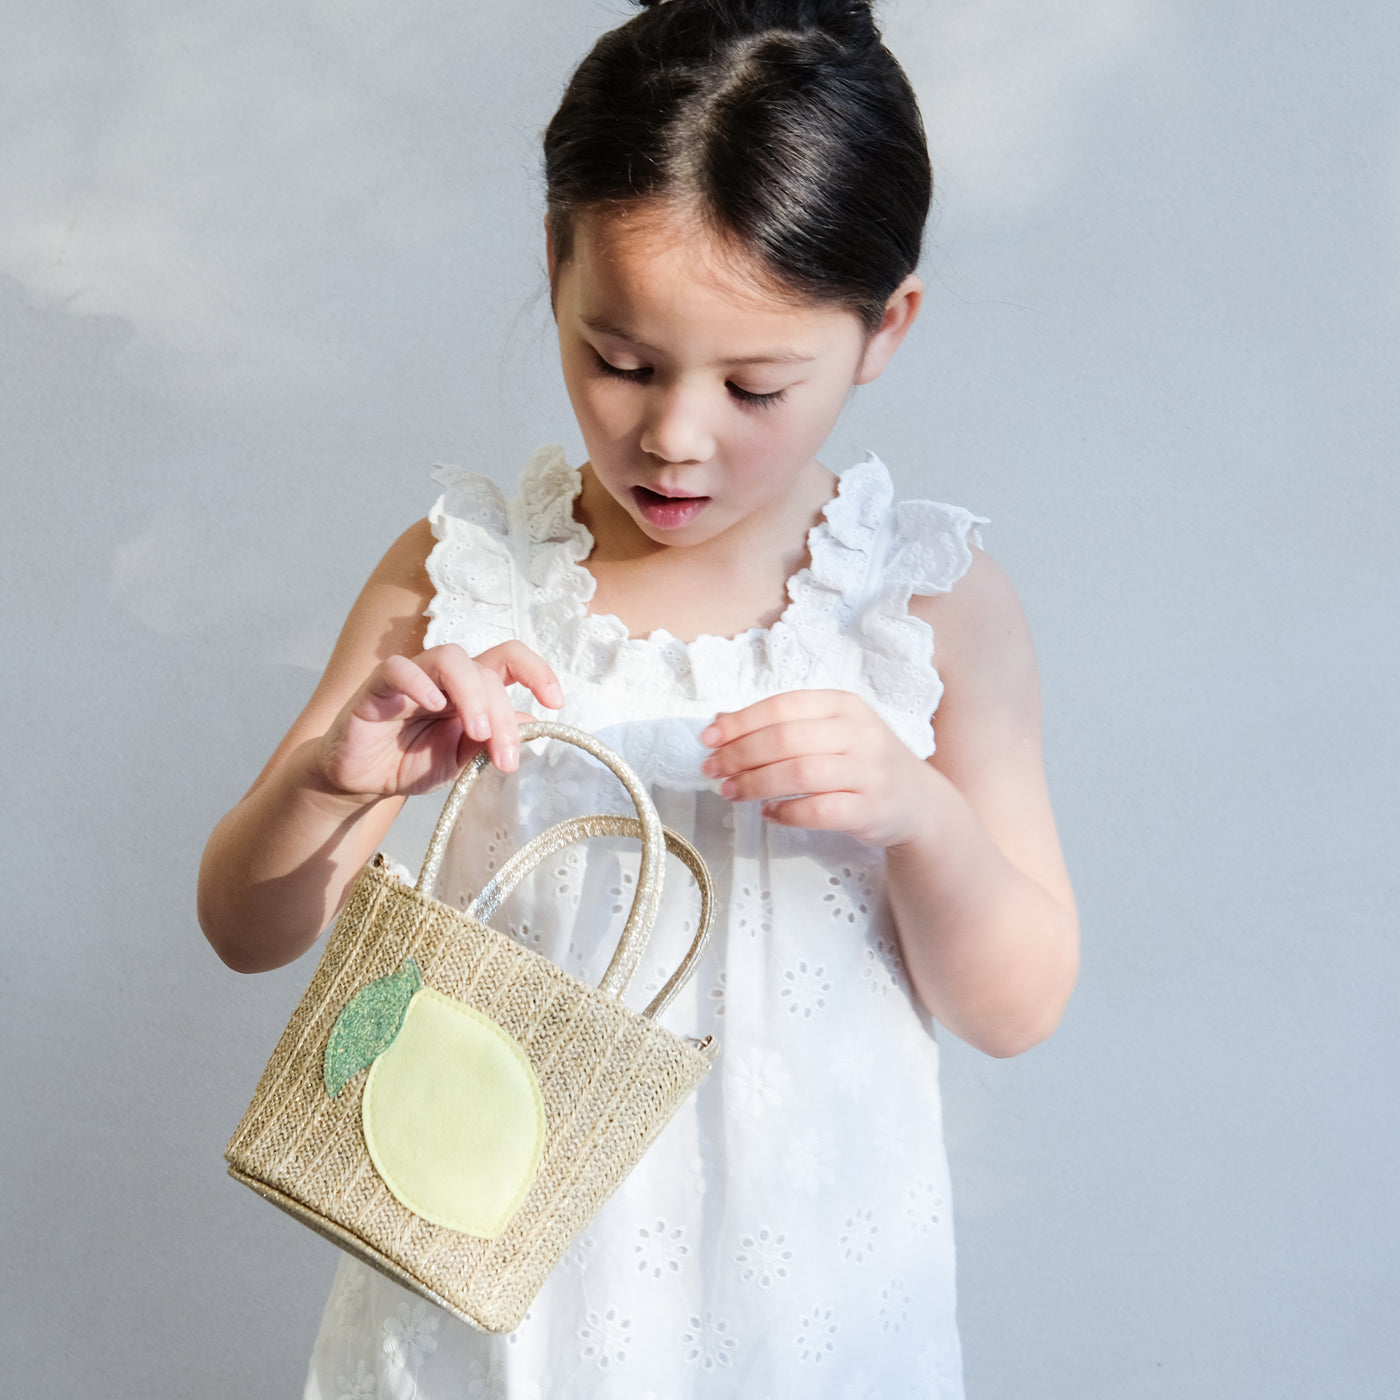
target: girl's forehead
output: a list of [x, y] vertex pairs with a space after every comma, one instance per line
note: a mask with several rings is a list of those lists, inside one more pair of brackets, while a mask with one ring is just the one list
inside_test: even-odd
[[852, 312], [807, 298], [778, 282], [768, 270], [734, 240], [721, 238], [693, 215], [664, 207], [636, 205], [614, 210], [587, 211], [576, 218], [571, 259], [560, 275], [572, 281], [579, 315], [592, 329], [636, 334], [643, 322], [702, 319], [749, 332], [756, 340], [771, 341], [775, 335], [806, 340], [859, 324]]

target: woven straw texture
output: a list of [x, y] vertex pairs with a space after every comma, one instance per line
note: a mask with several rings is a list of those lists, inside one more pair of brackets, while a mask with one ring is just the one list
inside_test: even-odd
[[[626, 764], [591, 735], [553, 721], [531, 721], [521, 727], [521, 739], [555, 738], [581, 747], [611, 767], [633, 798], [638, 818], [597, 815], [563, 822], [526, 844], [464, 913], [429, 897], [449, 831], [486, 757], [483, 751], [460, 775], [444, 804], [416, 889], [408, 889], [377, 859], [359, 875], [305, 994], [265, 1070], [249, 1109], [225, 1152], [231, 1175], [389, 1276], [486, 1331], [512, 1331], [578, 1232], [612, 1193], [712, 1065], [713, 1044], [682, 1041], [653, 1020], [694, 969], [708, 937], [714, 887], [697, 851], [661, 826], [647, 793]], [[341, 1012], [366, 986], [398, 972], [411, 955], [425, 985], [491, 1018], [525, 1053], [537, 1079], [544, 1108], [545, 1142], [539, 1168], [525, 1199], [498, 1238], [485, 1239], [430, 1223], [401, 1204], [374, 1167], [364, 1136], [362, 1105], [368, 1075], [357, 1072], [334, 1098], [326, 1091], [325, 1049]], [[634, 905], [601, 990], [589, 987], [482, 922], [523, 872], [560, 845], [586, 836], [621, 833], [640, 835], [644, 855]], [[659, 895], [662, 848], [679, 855], [700, 884], [701, 926], [681, 966], [642, 1015], [618, 1000], [645, 945]]]
[[[311, 982], [266, 1068], [251, 1105], [225, 1153], [233, 1174], [371, 1264], [487, 1331], [509, 1331], [518, 1325], [534, 1296], [578, 1232], [614, 1190], [710, 1067], [713, 1049], [687, 1042], [490, 928], [409, 888], [376, 863], [362, 871]], [[365, 1074], [357, 1075], [334, 1101], [325, 1092], [322, 1067], [326, 1041], [342, 1008], [366, 983], [395, 972], [411, 953], [428, 984], [493, 1018], [524, 1048], [539, 1080], [546, 1113], [547, 1145], [533, 1188], [502, 1236], [488, 1241], [430, 1225], [398, 1203], [376, 1172], [366, 1149], [360, 1117]]]

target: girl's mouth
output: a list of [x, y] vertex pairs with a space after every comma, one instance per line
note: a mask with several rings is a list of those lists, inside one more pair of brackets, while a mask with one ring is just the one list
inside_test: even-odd
[[711, 498], [707, 496], [688, 497], [664, 495], [641, 486], [634, 486], [632, 492], [640, 513], [646, 521], [657, 528], [665, 530], [678, 529], [690, 524], [708, 504]]

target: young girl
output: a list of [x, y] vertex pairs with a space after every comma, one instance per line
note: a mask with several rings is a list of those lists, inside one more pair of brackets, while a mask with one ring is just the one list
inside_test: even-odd
[[[665, 821], [701, 848], [720, 891], [712, 947], [666, 1022], [720, 1042], [716, 1068], [573, 1247], [511, 1337], [479, 1334], [349, 1258], [342, 1261], [312, 1361], [307, 1396], [530, 1397], [939, 1397], [962, 1396], [933, 1019], [991, 1055], [1015, 1055], [1051, 1033], [1076, 976], [1076, 918], [1042, 778], [1036, 672], [1021, 612], [1003, 573], [977, 548], [977, 516], [928, 501], [893, 502], [889, 474], [873, 455], [836, 478], [816, 458], [853, 386], [876, 379], [914, 322], [923, 291], [915, 271], [930, 194], [929, 163], [913, 94], [860, 0], [664, 0], [603, 37], [576, 73], [546, 136], [548, 266], [564, 374], [589, 457], [578, 469], [550, 448], [527, 464], [515, 499], [472, 471], [442, 470], [437, 506], [392, 546], [357, 600], [319, 687], [257, 781], [212, 835], [201, 877], [201, 922], [225, 962], [245, 972], [287, 963], [317, 939], [407, 796], [439, 787], [484, 744], [500, 774], [473, 794], [444, 866], [440, 897], [465, 900], [522, 841], [564, 816], [626, 807], [612, 776], [562, 745], [518, 746], [519, 715], [550, 713], [599, 735], [641, 772]], [[623, 841], [566, 850], [513, 896], [497, 924], [586, 980], [600, 978], [626, 914], [637, 860]], [[690, 943], [695, 900], [676, 865], [631, 1004], [644, 1005]]]

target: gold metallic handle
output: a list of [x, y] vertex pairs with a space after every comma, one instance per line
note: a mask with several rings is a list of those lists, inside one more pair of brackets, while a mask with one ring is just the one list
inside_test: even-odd
[[[644, 828], [636, 818], [602, 814], [567, 819], [541, 833], [516, 852], [472, 901], [465, 914], [483, 923], [488, 922], [522, 878], [550, 855], [582, 839], [608, 834], [641, 837]], [[671, 829], [662, 827], [666, 847], [688, 867], [700, 890], [701, 910], [697, 933], [680, 965], [642, 1014], [650, 1019], [659, 1015], [688, 981], [707, 945], [712, 922], [715, 892], [711, 876], [698, 850]]]
[[[644, 952], [659, 902], [662, 884], [665, 841], [655, 807], [639, 778], [620, 756], [587, 732], [555, 721], [535, 720], [521, 723], [519, 732], [522, 743], [541, 737], [557, 739], [575, 745], [604, 763], [622, 782], [637, 809], [637, 818], [586, 817], [577, 820], [590, 823], [620, 820], [637, 823], [642, 849], [642, 858], [633, 905], [616, 950], [598, 989], [620, 998]], [[432, 896], [451, 831], [470, 789], [490, 760], [483, 748], [463, 770], [448, 795], [428, 846], [416, 888], [421, 895]], [[523, 856], [558, 828], [554, 827], [518, 852], [496, 877], [497, 884], [507, 869], [515, 868]], [[535, 855], [541, 860], [548, 852]], [[692, 962], [688, 955], [683, 967]]]

